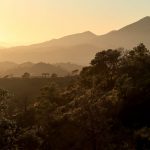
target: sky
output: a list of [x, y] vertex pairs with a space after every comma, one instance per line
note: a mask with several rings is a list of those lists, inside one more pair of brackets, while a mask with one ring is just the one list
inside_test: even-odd
[[113, 30], [118, 29], [124, 26], [134, 22], [146, 16], [150, 16], [150, 10], [149, 8], [150, 4], [150, 0], [0, 0], [0, 45], [12, 46], [21, 45], [27, 45], [41, 42], [50, 40], [54, 38], [58, 38], [63, 36], [86, 31], [90, 31], [96, 34], [101, 35]]

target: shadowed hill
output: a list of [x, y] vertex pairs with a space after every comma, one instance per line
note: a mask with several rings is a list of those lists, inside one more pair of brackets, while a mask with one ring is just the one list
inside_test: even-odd
[[46, 63], [36, 63], [26, 62], [21, 64], [17, 64], [12, 62], [0, 62], [0, 69], [1, 77], [3, 77], [7, 75], [16, 76], [22, 76], [25, 72], [29, 72], [32, 76], [41, 76], [43, 72], [44, 73], [49, 73], [50, 75], [54, 73], [55, 73], [59, 76], [65, 76], [72, 73], [73, 70], [79, 70], [79, 72], [82, 68], [83, 67], [75, 64], [67, 63], [50, 64]]

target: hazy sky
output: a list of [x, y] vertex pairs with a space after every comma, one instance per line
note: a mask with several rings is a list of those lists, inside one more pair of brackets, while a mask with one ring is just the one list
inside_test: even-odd
[[0, 0], [0, 42], [5, 42], [11, 45], [30, 44], [44, 41], [70, 34], [81, 32], [89, 30], [97, 34], [103, 34], [112, 30], [120, 28], [128, 24], [150, 15], [150, 0]]

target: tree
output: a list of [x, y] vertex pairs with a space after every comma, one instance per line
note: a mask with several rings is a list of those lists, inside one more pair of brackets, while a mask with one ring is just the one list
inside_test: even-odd
[[97, 53], [95, 57], [91, 62], [91, 66], [83, 68], [83, 69], [80, 74], [81, 79], [83, 84], [87, 86], [88, 84], [89, 88], [93, 87], [93, 85], [97, 85], [97, 89], [101, 89], [102, 91], [106, 91], [112, 89], [114, 86], [116, 78], [117, 78], [119, 62], [121, 54], [122, 53], [118, 50], [115, 50], [109, 49]]
[[48, 73], [42, 73], [42, 77], [44, 78], [48, 78], [50, 74]]
[[51, 78], [57, 78], [57, 74], [56, 73], [52, 73], [54, 74], [51, 74]]
[[72, 75], [77, 75], [79, 71], [77, 68], [76, 70], [74, 70], [72, 71]]
[[150, 126], [150, 122], [148, 118], [149, 118], [150, 108], [149, 96], [150, 90], [150, 53], [147, 49], [143, 44], [140, 44], [140, 45], [136, 47], [132, 50], [127, 53], [127, 54], [122, 60], [120, 64], [118, 80], [117, 81], [116, 88], [118, 91], [120, 102], [120, 118], [124, 123], [126, 125], [131, 127], [138, 128], [145, 126]]
[[11, 116], [9, 116], [9, 108], [10, 96], [11, 96], [9, 92], [6, 90], [0, 89], [0, 136], [1, 134], [0, 139], [0, 149], [6, 150], [4, 149], [10, 149], [15, 148], [14, 145], [16, 141], [17, 133], [17, 129], [16, 122], [13, 120], [11, 120]]
[[22, 76], [22, 78], [30, 78], [31, 75], [29, 74], [31, 73], [25, 72]]

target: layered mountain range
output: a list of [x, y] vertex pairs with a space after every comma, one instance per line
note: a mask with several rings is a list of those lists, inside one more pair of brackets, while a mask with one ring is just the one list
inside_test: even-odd
[[102, 50], [104, 49], [125, 47], [123, 48], [127, 49], [131, 48], [142, 42], [143, 43], [149, 48], [150, 48], [150, 17], [144, 17], [144, 18], [134, 23], [128, 25], [118, 30], [115, 30], [103, 35], [96, 35], [93, 33], [89, 31], [84, 32], [63, 37], [59, 39], [55, 39], [42, 43], [26, 46], [19, 46], [10, 48], [0, 49], [0, 60], [3, 61], [10, 60], [8, 61], [23, 62], [27, 61], [36, 62], [45, 62], [54, 63], [65, 62], [69, 62], [82, 65], [87, 65], [97, 52]]

